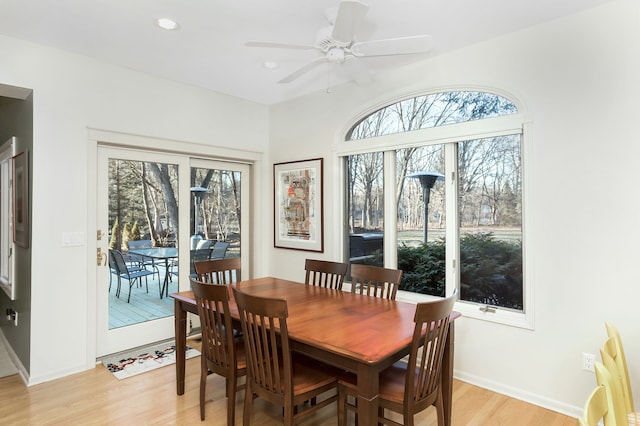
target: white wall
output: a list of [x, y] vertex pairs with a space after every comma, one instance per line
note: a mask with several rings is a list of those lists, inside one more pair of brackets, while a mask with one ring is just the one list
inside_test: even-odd
[[413, 93], [454, 87], [495, 88], [516, 98], [532, 122], [531, 145], [524, 164], [532, 181], [527, 196], [526, 249], [531, 255], [530, 274], [535, 291], [535, 330], [528, 330], [467, 318], [458, 319], [455, 361], [456, 377], [572, 415], [578, 415], [596, 382], [595, 374], [582, 370], [582, 352], [598, 353], [605, 336], [604, 320], [612, 320], [622, 333], [636, 395], [640, 397], [640, 332], [637, 305], [640, 298], [640, 272], [638, 268], [640, 200], [638, 196], [640, 144], [634, 128], [639, 121], [638, 102], [640, 91], [640, 12], [636, 0], [620, 0], [586, 12], [377, 76], [375, 85], [365, 88], [349, 85], [334, 89], [331, 94], [319, 93], [271, 107], [270, 154], [273, 162], [322, 157], [326, 159], [325, 182], [325, 234], [327, 249], [324, 254], [271, 249], [272, 275], [301, 280], [303, 272], [289, 265], [302, 263], [306, 256], [340, 260], [339, 199], [331, 195], [339, 186], [334, 148], [356, 116], [388, 100]]
[[[636, 267], [640, 229], [635, 225], [640, 203], [635, 194], [639, 181], [637, 161], [640, 145], [632, 132], [638, 120], [640, 21], [636, 0], [619, 0], [588, 12], [378, 76], [375, 84], [365, 89], [349, 85], [268, 108], [248, 102], [159, 79], [10, 38], [0, 37], [0, 83], [34, 89], [34, 108], [31, 381], [38, 382], [86, 368], [87, 344], [96, 334], [86, 323], [94, 307], [87, 306], [87, 287], [93, 284], [85, 261], [91, 257], [87, 246], [61, 248], [61, 232], [84, 232], [87, 228], [87, 180], [95, 166], [87, 163], [87, 127], [265, 152], [275, 162], [325, 157], [325, 253], [316, 257], [340, 259], [339, 199], [330, 195], [339, 189], [338, 166], [332, 150], [357, 115], [388, 100], [411, 93], [463, 86], [494, 88], [510, 93], [522, 102], [533, 123], [531, 154], [525, 161], [534, 179], [526, 201], [531, 204], [527, 221], [527, 250], [533, 252], [532, 275], [535, 288], [535, 330], [531, 331], [465, 318], [457, 321], [456, 376], [566, 413], [577, 414], [595, 383], [595, 375], [581, 370], [581, 352], [597, 353], [604, 338], [604, 319], [612, 320], [622, 332], [634, 388], [640, 389], [640, 334], [636, 306], [640, 293], [640, 272]], [[269, 274], [301, 280], [303, 259], [310, 253], [272, 248], [271, 169], [268, 163], [261, 177], [267, 187], [260, 198], [265, 234], [256, 241], [268, 252]]]
[[[67, 53], [0, 36], [0, 83], [34, 89], [34, 119], [32, 233], [32, 313], [30, 383], [36, 383], [88, 368], [86, 359], [91, 359], [91, 343], [95, 338], [95, 331], [88, 320], [95, 315], [95, 307], [87, 304], [89, 286], [95, 286], [95, 277], [87, 263], [95, 257], [95, 231], [86, 233], [89, 217], [96, 212], [87, 209], [87, 194], [95, 189], [86, 184], [95, 174], [96, 163], [88, 164], [88, 127], [201, 144], [223, 146], [258, 152], [266, 152], [268, 132], [268, 109], [264, 106], [189, 86], [171, 82]], [[86, 236], [87, 245], [62, 248], [62, 232], [83, 232]]]

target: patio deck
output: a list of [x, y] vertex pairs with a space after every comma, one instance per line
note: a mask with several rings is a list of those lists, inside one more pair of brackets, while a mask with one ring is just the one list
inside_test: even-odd
[[[134, 285], [131, 290], [132, 291], [130, 303], [127, 303], [129, 284], [127, 280], [123, 278], [121, 293], [119, 299], [115, 296], [117, 285], [117, 277], [113, 275], [111, 289], [109, 293], [109, 329], [117, 328], [141, 322], [153, 320], [174, 315], [174, 305], [172, 297], [164, 297], [160, 299], [159, 292], [159, 288], [157, 275], [147, 277], [149, 290], [147, 294], [146, 287], [145, 278], [142, 278], [142, 286]], [[178, 291], [178, 284], [177, 277], [174, 275], [173, 280], [169, 282], [169, 294]], [[161, 267], [160, 275], [160, 279], [164, 279], [164, 271]]]
[[[112, 274], [112, 283], [109, 295], [109, 328], [112, 329], [174, 315], [174, 300], [170, 297], [164, 297], [160, 300], [159, 293], [158, 275], [152, 275], [142, 278], [142, 284], [139, 288], [136, 284], [131, 289], [132, 293], [130, 303], [127, 302], [129, 283], [126, 279], [122, 279], [120, 299], [115, 296], [117, 285], [117, 276]], [[225, 257], [238, 257], [240, 253], [239, 247], [232, 244], [228, 249]], [[178, 278], [175, 274], [169, 284], [168, 294], [178, 291]], [[163, 266], [159, 264], [159, 279], [164, 280], [165, 270]], [[145, 278], [148, 279], [149, 292], [146, 291]], [[176, 266], [175, 272], [179, 271]]]

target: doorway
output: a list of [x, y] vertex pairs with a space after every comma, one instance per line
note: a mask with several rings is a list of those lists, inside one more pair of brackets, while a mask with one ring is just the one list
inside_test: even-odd
[[188, 290], [196, 248], [205, 247], [212, 253], [215, 245], [222, 242], [226, 248], [225, 257], [240, 257], [243, 247], [248, 247], [248, 215], [241, 214], [249, 208], [249, 165], [194, 158], [184, 155], [104, 146], [98, 145], [97, 208], [98, 235], [103, 235], [98, 242], [104, 260], [97, 270], [97, 329], [97, 356], [102, 356], [174, 337], [173, 300], [169, 295], [174, 292]]

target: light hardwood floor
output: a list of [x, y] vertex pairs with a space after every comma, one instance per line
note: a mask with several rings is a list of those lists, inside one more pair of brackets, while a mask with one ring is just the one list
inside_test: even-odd
[[[27, 388], [17, 375], [0, 378], [0, 424], [25, 425], [195, 425], [203, 424], [220, 425], [226, 424], [226, 403], [223, 379], [216, 375], [209, 376], [207, 389], [206, 422], [201, 424], [199, 413], [199, 380], [200, 358], [187, 360], [185, 396], [177, 396], [175, 390], [175, 370], [172, 365], [120, 381], [101, 365], [97, 365], [95, 369]], [[546, 426], [577, 425], [575, 419], [456, 380], [454, 386], [452, 424], [456, 426], [471, 425]], [[281, 425], [281, 410], [258, 399], [254, 403], [252, 424], [263, 426]], [[336, 422], [336, 405], [331, 405], [296, 423], [301, 426], [334, 426]], [[437, 425], [435, 410], [433, 406], [416, 416], [416, 426]], [[242, 424], [243, 391], [237, 395], [236, 424]], [[197, 342], [189, 341], [190, 346], [198, 347]]]

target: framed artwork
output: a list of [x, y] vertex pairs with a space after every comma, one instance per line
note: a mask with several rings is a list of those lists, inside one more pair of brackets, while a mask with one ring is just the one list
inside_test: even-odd
[[274, 164], [274, 246], [279, 248], [323, 252], [323, 158]]
[[22, 152], [13, 157], [13, 174], [12, 178], [13, 186], [13, 239], [15, 244], [27, 248], [28, 244], [29, 215], [28, 212], [28, 165], [26, 152]]

